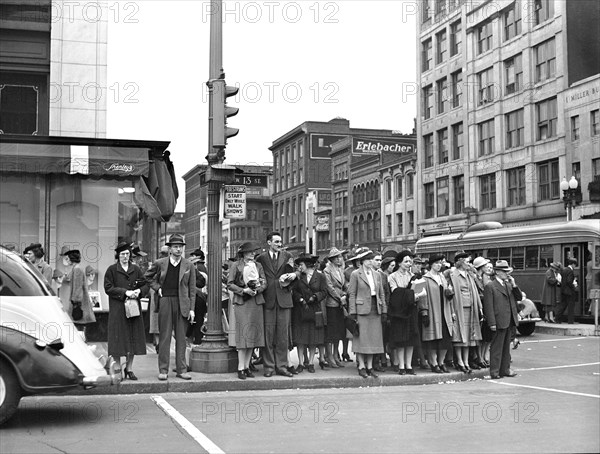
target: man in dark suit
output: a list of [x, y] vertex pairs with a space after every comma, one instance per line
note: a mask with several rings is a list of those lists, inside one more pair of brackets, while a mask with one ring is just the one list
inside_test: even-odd
[[522, 300], [522, 295], [513, 278], [508, 274], [513, 271], [506, 260], [498, 260], [494, 268], [497, 276], [485, 286], [483, 308], [487, 322], [493, 334], [490, 349], [490, 373], [492, 379], [498, 379], [504, 376], [513, 377], [518, 374], [510, 370], [511, 353], [511, 332], [518, 324], [518, 310], [516, 302]]
[[265, 343], [262, 353], [263, 358], [264, 376], [269, 377], [275, 374], [290, 377], [294, 376], [287, 369], [287, 356], [290, 339], [291, 310], [293, 306], [290, 284], [297, 277], [290, 263], [292, 257], [290, 253], [282, 249], [282, 239], [280, 233], [272, 232], [267, 237], [268, 251], [264, 252], [257, 257], [255, 261], [262, 265], [267, 282], [267, 288], [263, 294], [265, 301], [264, 311]]
[[567, 311], [567, 320], [568, 324], [574, 324], [574, 309], [577, 296], [577, 286], [574, 271], [574, 267], [577, 266], [577, 260], [570, 258], [566, 261], [566, 265], [561, 271], [561, 283], [560, 290], [562, 295], [555, 314], [555, 323], [563, 323], [565, 320], [565, 311]]
[[159, 371], [158, 380], [167, 380], [169, 367], [171, 335], [175, 331], [176, 353], [176, 376], [189, 381], [192, 377], [187, 372], [187, 367], [185, 359], [186, 341], [186, 333], [188, 322], [194, 322], [195, 315], [194, 308], [196, 289], [196, 271], [194, 265], [182, 256], [185, 243], [183, 237], [174, 233], [166, 244], [169, 248], [169, 257], [157, 259], [144, 275], [146, 279], [159, 298], [159, 309], [158, 314], [159, 332], [158, 361]]

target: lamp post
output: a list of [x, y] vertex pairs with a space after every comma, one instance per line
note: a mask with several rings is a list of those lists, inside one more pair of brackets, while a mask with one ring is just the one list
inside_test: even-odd
[[565, 208], [567, 211], [567, 222], [572, 220], [572, 214], [573, 206], [576, 205], [576, 197], [577, 193], [578, 183], [577, 179], [573, 175], [567, 183], [566, 177], [564, 177], [560, 184], [560, 188], [563, 192], [563, 199]]

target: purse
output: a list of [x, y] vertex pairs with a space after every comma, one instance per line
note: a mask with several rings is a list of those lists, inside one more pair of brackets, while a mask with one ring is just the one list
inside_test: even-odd
[[315, 327], [318, 328], [323, 328], [325, 325], [324, 316], [322, 311], [316, 311], [315, 314]]
[[83, 316], [82, 304], [78, 302], [72, 302], [72, 319], [75, 321], [82, 320]]
[[133, 318], [139, 316], [140, 316], [139, 304], [137, 299], [133, 298], [127, 298], [124, 304], [125, 308], [125, 314], [127, 318]]
[[348, 316], [347, 315], [344, 319], [345, 328], [355, 337], [359, 337], [359, 326], [357, 321], [352, 318]]
[[304, 322], [315, 322], [315, 308], [311, 305], [304, 304], [300, 306], [301, 314], [301, 321]]

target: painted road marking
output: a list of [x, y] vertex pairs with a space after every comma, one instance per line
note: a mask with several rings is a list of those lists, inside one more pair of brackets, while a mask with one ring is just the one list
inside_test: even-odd
[[524, 344], [535, 343], [556, 342], [567, 341], [580, 340], [580, 341], [588, 339], [598, 339], [594, 337], [583, 337], [579, 336], [581, 337], [565, 338], [552, 339], [536, 340], [522, 340], [521, 343]]
[[161, 396], [151, 396], [152, 400], [170, 417], [184, 430], [203, 448], [210, 454], [225, 454], [223, 450], [222, 450], [200, 431], [173, 407]]
[[588, 363], [569, 365], [552, 366], [535, 368], [522, 369], [518, 369], [516, 370], [523, 371], [531, 371], [544, 370], [557, 369], [564, 368], [581, 367], [595, 365], [599, 365], [600, 363], [600, 362], [596, 362], [592, 363]]
[[561, 390], [557, 389], [540, 387], [528, 385], [517, 384], [513, 383], [501, 382], [494, 380], [489, 380], [488, 383], [490, 383], [508, 386], [520, 387], [539, 390], [543, 391], [547, 391], [566, 394], [593, 398], [600, 399], [599, 395], [588, 394]]

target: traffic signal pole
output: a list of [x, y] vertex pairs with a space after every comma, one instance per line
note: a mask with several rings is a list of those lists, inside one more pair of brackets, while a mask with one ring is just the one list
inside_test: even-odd
[[[200, 345], [193, 347], [190, 353], [190, 367], [193, 372], [214, 373], [234, 372], [237, 368], [237, 354], [228, 344], [222, 323], [222, 286], [221, 282], [222, 270], [222, 227], [219, 218], [219, 200], [222, 185], [233, 182], [235, 168], [224, 165], [226, 132], [225, 93], [226, 88], [222, 60], [222, 0], [211, 1], [209, 81], [207, 83], [209, 91], [208, 153], [206, 157], [208, 168], [206, 173], [207, 195], [207, 236], [208, 240], [207, 263], [208, 274], [207, 319], [205, 335]], [[219, 131], [224, 128], [224, 139], [219, 138]], [[203, 323], [200, 319], [197, 323]]]

